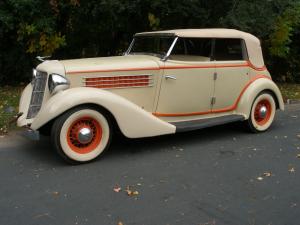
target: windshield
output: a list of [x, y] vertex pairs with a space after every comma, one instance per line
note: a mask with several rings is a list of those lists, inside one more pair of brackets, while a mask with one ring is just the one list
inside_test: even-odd
[[165, 56], [170, 48], [174, 40], [174, 37], [164, 36], [136, 36], [134, 39], [133, 45], [129, 52], [127, 53], [132, 54], [143, 54], [152, 55], [156, 56], [161, 57]]

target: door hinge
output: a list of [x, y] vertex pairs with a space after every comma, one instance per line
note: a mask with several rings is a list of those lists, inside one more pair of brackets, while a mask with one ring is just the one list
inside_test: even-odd
[[211, 105], [214, 105], [216, 102], [216, 97], [212, 97], [211, 100]]
[[217, 72], [214, 72], [214, 74], [213, 79], [216, 80], [217, 80], [217, 76], [218, 76]]

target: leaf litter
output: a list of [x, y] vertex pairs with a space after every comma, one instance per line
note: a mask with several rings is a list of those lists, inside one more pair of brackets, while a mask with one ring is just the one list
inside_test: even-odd
[[271, 177], [272, 175], [273, 174], [269, 171], [265, 171], [267, 172], [262, 173], [262, 175], [258, 176], [256, 179], [260, 181], [261, 181], [266, 177]]
[[[139, 195], [139, 192], [138, 191], [133, 189], [129, 186], [128, 185], [124, 191], [128, 196], [135, 196]], [[114, 192], [118, 193], [122, 191], [122, 188], [120, 186], [116, 185], [113, 189]], [[136, 185], [141, 186], [141, 184], [139, 183]]]

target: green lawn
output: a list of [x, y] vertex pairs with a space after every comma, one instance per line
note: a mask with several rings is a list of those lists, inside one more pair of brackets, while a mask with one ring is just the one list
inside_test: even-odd
[[[5, 87], [0, 87], [0, 135], [2, 135], [6, 133], [11, 129], [15, 129], [17, 127], [13, 124], [10, 128], [8, 125], [9, 121], [18, 111], [18, 105], [20, 96], [24, 86], [13, 87], [9, 86], [3, 86]], [[282, 84], [278, 84], [279, 87], [285, 100], [288, 99], [300, 99], [300, 84], [289, 84], [286, 83]]]
[[0, 135], [6, 134], [10, 128], [11, 129], [15, 129], [16, 126], [14, 124], [9, 128], [8, 124], [11, 118], [18, 113], [18, 108], [19, 100], [21, 93], [24, 88], [24, 86], [13, 87], [9, 86], [3, 86], [5, 87], [0, 87]]

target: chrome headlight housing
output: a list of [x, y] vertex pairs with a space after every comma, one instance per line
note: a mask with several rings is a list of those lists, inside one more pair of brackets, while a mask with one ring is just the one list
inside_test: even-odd
[[36, 69], [32, 69], [32, 74], [31, 83], [33, 86], [34, 82], [34, 81], [37, 75], [37, 70]]
[[51, 74], [50, 73], [48, 80], [48, 87], [51, 95], [52, 94], [56, 94], [57, 92], [65, 90], [69, 88], [70, 84], [69, 80], [64, 76], [57, 74], [53, 74], [55, 73]]

